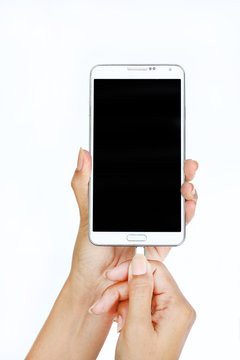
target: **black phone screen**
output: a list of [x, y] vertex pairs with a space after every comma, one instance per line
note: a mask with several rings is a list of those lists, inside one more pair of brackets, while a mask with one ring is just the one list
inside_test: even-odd
[[118, 232], [181, 232], [181, 226], [181, 79], [94, 79], [93, 102], [93, 231]]

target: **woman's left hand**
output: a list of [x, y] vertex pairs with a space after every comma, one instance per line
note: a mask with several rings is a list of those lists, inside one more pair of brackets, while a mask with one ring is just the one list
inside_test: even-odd
[[[121, 277], [121, 272], [125, 276], [129, 264], [134, 255], [135, 247], [129, 247], [95, 246], [90, 242], [88, 234], [88, 200], [89, 182], [91, 171], [91, 156], [88, 151], [80, 149], [77, 166], [71, 184], [74, 191], [80, 212], [80, 224], [73, 255], [71, 271], [68, 280], [73, 288], [73, 292], [77, 297], [82, 288], [79, 284], [85, 283], [85, 287], [89, 287], [89, 303], [94, 304], [106, 289]], [[186, 223], [190, 222], [194, 215], [196, 206], [197, 194], [193, 185], [189, 183], [193, 178], [198, 167], [198, 163], [193, 160], [186, 160], [184, 166], [186, 181], [181, 188], [181, 192], [186, 201], [185, 205], [186, 213]], [[163, 261], [170, 249], [165, 247], [148, 247], [146, 253], [147, 258], [153, 260]], [[116, 305], [108, 309], [114, 318], [116, 310]], [[113, 269], [118, 268], [117, 272]]]

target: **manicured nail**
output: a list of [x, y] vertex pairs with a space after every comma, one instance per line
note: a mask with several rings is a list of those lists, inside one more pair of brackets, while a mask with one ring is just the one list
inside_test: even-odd
[[112, 271], [114, 269], [116, 268], [114, 268], [112, 269], [108, 270], [110, 269], [108, 269], [104, 271], [103, 276], [105, 279], [109, 280], [108, 277], [108, 273]]
[[106, 280], [107, 278], [107, 273], [109, 270], [108, 269], [104, 271], [103, 276]]
[[92, 310], [100, 301], [102, 299], [98, 299], [88, 310], [89, 313], [91, 314], [95, 314]]
[[123, 320], [121, 315], [119, 315], [117, 321], [117, 332], [120, 332], [122, 329], [123, 324]]
[[194, 161], [196, 165], [196, 172], [198, 169], [199, 165], [197, 161], [195, 159]]
[[132, 276], [133, 275], [142, 275], [146, 273], [147, 271], [147, 264], [145, 256], [141, 254], [138, 254], [134, 256], [130, 265], [131, 269]]
[[77, 170], [81, 170], [83, 166], [84, 152], [82, 148], [80, 148], [78, 159], [77, 166]]
[[116, 281], [114, 280], [119, 280], [119, 277], [123, 276], [123, 273], [124, 275], [126, 271], [128, 271], [129, 264], [128, 260], [127, 262], [124, 262], [111, 269], [106, 269], [103, 275], [106, 279]]

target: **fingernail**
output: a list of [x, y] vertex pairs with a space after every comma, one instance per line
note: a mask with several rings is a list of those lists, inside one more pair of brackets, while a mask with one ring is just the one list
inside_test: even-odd
[[122, 275], [125, 271], [125, 270], [127, 271], [129, 266], [129, 262], [124, 262], [114, 267], [115, 268], [105, 270], [104, 274], [103, 275], [106, 279], [111, 280], [118, 280], [117, 278]]
[[108, 269], [104, 271], [103, 276], [105, 279], [109, 279], [107, 278], [107, 274], [109, 270]]
[[81, 146], [79, 153], [77, 165], [77, 170], [81, 170], [83, 166], [84, 153], [82, 148]]
[[117, 332], [120, 332], [122, 330], [123, 320], [121, 315], [119, 315], [117, 321]]
[[102, 299], [98, 299], [88, 310], [88, 311], [90, 314], [94, 314], [95, 316], [95, 314], [92, 310], [100, 301]]
[[146, 273], [147, 271], [147, 264], [145, 256], [141, 254], [138, 254], [134, 256], [130, 265], [131, 267], [131, 271], [132, 275], [142, 275]]
[[116, 269], [114, 268], [112, 269], [108, 270], [110, 269], [108, 269], [104, 271], [103, 276], [105, 279], [109, 280], [108, 277], [108, 273], [111, 273], [113, 269], [114, 270]]
[[191, 195], [194, 196], [196, 192], [196, 190], [194, 186], [193, 187], [193, 191], [192, 189]]

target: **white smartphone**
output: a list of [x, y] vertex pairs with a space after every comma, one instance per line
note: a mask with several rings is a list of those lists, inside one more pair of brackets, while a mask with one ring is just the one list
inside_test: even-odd
[[92, 158], [92, 170], [89, 189], [89, 235], [91, 242], [97, 245], [126, 246], [175, 246], [181, 244], [185, 237], [185, 202], [180, 190], [184, 180], [185, 140], [185, 75], [182, 67], [178, 65], [97, 65], [92, 68], [90, 74], [90, 150]]

